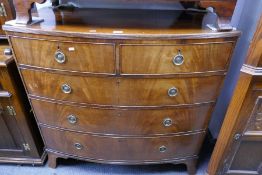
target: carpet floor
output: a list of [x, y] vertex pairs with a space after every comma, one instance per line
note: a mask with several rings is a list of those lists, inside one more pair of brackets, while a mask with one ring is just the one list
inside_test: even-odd
[[[38, 166], [22, 165], [18, 165], [4, 164], [0, 165], [0, 175], [187, 175], [186, 166], [182, 165], [175, 165], [169, 164], [157, 165], [135, 166], [123, 166], [117, 165], [99, 164], [80, 161], [75, 160], [71, 159], [65, 160], [60, 159], [58, 162], [58, 168], [54, 169], [49, 168], [46, 163], [44, 166]], [[207, 160], [203, 161], [200, 161], [198, 167], [197, 175], [204, 175], [207, 167]]]

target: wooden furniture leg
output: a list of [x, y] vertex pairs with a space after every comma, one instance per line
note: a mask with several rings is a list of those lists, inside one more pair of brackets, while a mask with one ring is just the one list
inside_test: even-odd
[[197, 163], [197, 159], [193, 159], [189, 160], [186, 162], [185, 163], [187, 167], [187, 171], [189, 175], [196, 175], [197, 170], [196, 167]]
[[57, 157], [58, 159], [57, 155], [56, 155], [52, 153], [48, 153], [48, 166], [51, 168], [56, 168], [57, 164]]

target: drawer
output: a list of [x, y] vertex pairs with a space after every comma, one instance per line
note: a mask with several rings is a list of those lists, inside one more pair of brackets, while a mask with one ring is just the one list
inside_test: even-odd
[[227, 43], [214, 43], [183, 45], [121, 45], [120, 49], [121, 61], [121, 72], [124, 74], [166, 74], [181, 73], [198, 72], [217, 71], [226, 70], [229, 60], [231, 56], [232, 49], [234, 48], [234, 43], [229, 42]]
[[161, 79], [121, 79], [119, 89], [119, 101], [121, 105], [135, 105], [157, 106], [166, 105], [189, 104], [200, 103], [204, 102], [215, 101], [220, 90], [221, 85], [223, 84], [224, 76], [209, 76], [205, 77], [183, 78]]
[[37, 118], [40, 123], [46, 124], [58, 127], [91, 133], [114, 135], [143, 135], [166, 134], [181, 132], [193, 131], [205, 129], [207, 128], [208, 123], [213, 107], [210, 105], [204, 105], [192, 107], [188, 107], [169, 109], [156, 109], [148, 110], [150, 109], [134, 110], [128, 109], [123, 110], [117, 109], [102, 109], [83, 107], [78, 107], [64, 104], [60, 104], [43, 101], [32, 99], [31, 101]]
[[67, 101], [78, 102], [82, 102], [96, 104], [117, 104], [117, 95], [116, 82], [115, 78], [103, 78], [91, 77], [73, 76], [58, 74], [49, 73], [40, 71], [25, 70], [21, 70], [28, 93], [33, 95], [46, 97], [54, 99]]
[[156, 137], [116, 137], [96, 136], [85, 134], [77, 133], [66, 131], [61, 131], [49, 128], [41, 127], [42, 133], [45, 140], [46, 145], [47, 149], [51, 149], [57, 151], [62, 152], [73, 155], [84, 157], [95, 160], [104, 161], [110, 161], [110, 163], [116, 162], [121, 163], [135, 163], [161, 161], [177, 158], [181, 158], [189, 156], [197, 155], [200, 147], [202, 143], [204, 137], [204, 133], [197, 134], [176, 136]]
[[[113, 44], [93, 43], [68, 42], [52, 41], [33, 39], [11, 38], [11, 40], [18, 64], [23, 64], [40, 67], [46, 68], [66, 70], [71, 71], [76, 71], [96, 73], [115, 73], [115, 67], [114, 46]], [[58, 58], [58, 62], [55, 58], [56, 52]], [[65, 56], [63, 58], [62, 52]]]
[[[205, 102], [210, 101], [215, 101], [219, 92], [224, 76], [213, 76], [194, 78], [160, 79], [143, 79], [121, 78], [111, 78], [74, 76], [51, 73], [39, 71], [34, 71], [24, 69], [26, 70], [21, 70], [28, 92], [33, 95], [46, 97], [54, 99], [95, 104], [112, 105], [125, 105], [130, 106], [143, 105], [148, 106], [161, 105], [165, 105], [188, 104]], [[65, 90], [70, 88], [70, 92], [63, 92], [62, 87]]]

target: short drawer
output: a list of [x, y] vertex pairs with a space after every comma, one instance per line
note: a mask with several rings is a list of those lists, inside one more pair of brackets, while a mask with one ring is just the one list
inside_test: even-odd
[[83, 107], [79, 107], [63, 104], [54, 103], [32, 99], [31, 101], [37, 118], [40, 123], [72, 130], [81, 131], [90, 133], [114, 135], [148, 135], [165, 134], [203, 130], [207, 128], [208, 123], [213, 107], [210, 105], [204, 105], [192, 107], [188, 107], [169, 109], [140, 109], [142, 110], [134, 109], [102, 109]]
[[179, 45], [125, 45], [121, 45], [120, 49], [121, 63], [121, 74], [167, 74], [184, 73], [197, 72], [220, 71], [225, 71], [227, 68], [229, 60], [231, 56], [232, 49], [234, 48], [234, 43], [229, 42], [225, 43], [205, 43], [201, 44]]
[[113, 44], [93, 43], [69, 42], [52, 41], [33, 39], [11, 38], [11, 40], [18, 64], [22, 64], [46, 68], [66, 70], [71, 71], [75, 71], [97, 73], [115, 73], [115, 67], [114, 46]]
[[147, 79], [104, 77], [93, 77], [79, 76], [65, 75], [39, 71], [28, 70], [24, 69], [21, 72], [29, 94], [37, 96], [41, 96], [59, 100], [71, 101], [73, 102], [97, 104], [108, 105], [144, 106], [174, 105], [183, 104], [190, 104], [215, 101], [219, 92], [221, 84], [223, 83], [224, 76], [214, 76], [191, 78], [163, 79]]
[[97, 136], [66, 131], [62, 131], [49, 128], [41, 127], [41, 129], [46, 145], [47, 149], [51, 149], [57, 151], [62, 152], [73, 155], [90, 158], [91, 159], [101, 161], [110, 161], [110, 163], [116, 162], [121, 163], [128, 163], [157, 162], [170, 160], [176, 158], [180, 158], [197, 155], [200, 147], [202, 143], [204, 137], [204, 133], [198, 133], [189, 135], [154, 137], [117, 137]]

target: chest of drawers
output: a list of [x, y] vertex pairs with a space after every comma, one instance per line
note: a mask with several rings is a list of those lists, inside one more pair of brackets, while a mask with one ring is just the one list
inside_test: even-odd
[[49, 155], [49, 163], [50, 167], [56, 167], [56, 158], [61, 157], [66, 158], [70, 157], [97, 162], [119, 164], [186, 163], [189, 173], [194, 174], [196, 161], [201, 147], [212, 111], [224, 79], [239, 32], [235, 31], [227, 32], [213, 32], [209, 30], [195, 29], [190, 30], [170, 29], [132, 29], [126, 28], [120, 31], [115, 28], [99, 28], [95, 29], [91, 26], [57, 25], [55, 29], [50, 29], [48, 20], [38, 25], [22, 27], [8, 25], [4, 26], [15, 54], [16, 60], [30, 100]]

